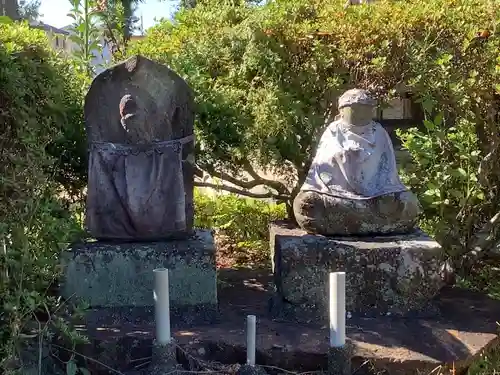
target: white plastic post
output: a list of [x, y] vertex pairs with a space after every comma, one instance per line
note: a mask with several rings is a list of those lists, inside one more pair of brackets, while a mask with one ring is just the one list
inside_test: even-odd
[[164, 268], [154, 269], [154, 288], [155, 310], [156, 340], [159, 345], [165, 345], [170, 343], [172, 339], [171, 336], [170, 317], [169, 296], [169, 284], [168, 269]]
[[255, 366], [256, 346], [256, 315], [248, 315], [247, 318], [247, 364], [251, 366]]
[[334, 272], [329, 274], [329, 310], [330, 332], [330, 347], [335, 348], [344, 346], [346, 341], [345, 328], [345, 316], [346, 312], [345, 303], [345, 272]]

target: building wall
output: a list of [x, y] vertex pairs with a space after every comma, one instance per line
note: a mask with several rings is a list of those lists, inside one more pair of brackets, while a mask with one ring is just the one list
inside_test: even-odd
[[68, 35], [67, 35], [56, 33], [50, 30], [48, 31], [46, 30], [45, 32], [53, 49], [57, 51], [62, 51], [68, 53], [72, 52], [71, 51], [71, 42], [68, 38]]
[[[54, 28], [49, 25], [43, 24], [45, 25], [36, 25], [34, 26], [43, 29], [46, 34], [52, 48], [57, 51], [60, 51], [68, 55], [72, 54], [79, 50], [80, 46], [70, 39], [71, 32], [68, 28], [58, 29]], [[93, 51], [95, 56], [90, 63], [95, 67], [96, 74], [98, 74], [104, 70], [112, 61], [112, 54], [108, 45], [104, 42], [104, 38], [101, 38], [102, 52], [95, 50]]]

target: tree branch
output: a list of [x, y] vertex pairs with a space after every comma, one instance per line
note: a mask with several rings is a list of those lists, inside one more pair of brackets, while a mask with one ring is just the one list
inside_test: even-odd
[[[212, 166], [203, 166], [206, 171], [212, 176], [228, 182], [241, 188], [241, 189], [250, 190], [258, 186], [269, 186], [276, 190], [279, 194], [278, 195], [271, 193], [275, 197], [279, 196], [279, 199], [290, 200], [290, 194], [286, 188], [284, 191], [278, 190], [273, 186], [269, 185], [267, 182], [268, 180], [263, 179], [248, 181], [242, 181], [230, 175], [223, 172], [219, 172], [215, 170]], [[242, 193], [242, 195], [250, 196], [250, 195]], [[284, 187], [279, 181], [278, 183]], [[267, 197], [262, 198], [269, 198], [269, 196], [265, 196]]]
[[288, 190], [285, 185], [278, 181], [266, 179], [266, 178], [260, 176], [255, 170], [251, 164], [248, 160], [244, 160], [243, 162], [243, 166], [245, 170], [254, 180], [254, 181], [259, 182], [263, 185], [267, 185], [271, 187], [281, 194], [291, 194]]
[[290, 198], [287, 196], [277, 195], [271, 192], [265, 193], [253, 193], [249, 191], [238, 189], [238, 188], [222, 184], [207, 183], [199, 181], [195, 181], [194, 185], [198, 187], [205, 187], [209, 188], [222, 190], [227, 191], [232, 193], [249, 197], [254, 198], [263, 199], [267, 199], [271, 198], [280, 201], [286, 201]]
[[484, 224], [482, 228], [474, 235], [470, 244], [463, 253], [457, 255], [461, 255], [456, 261], [460, 262], [456, 264], [457, 268], [462, 275], [467, 275], [476, 263], [494, 254], [494, 247], [499, 245], [497, 238], [498, 226], [500, 223], [500, 212], [497, 212], [488, 222]]
[[204, 174], [204, 171], [199, 167], [195, 164], [192, 164], [188, 161], [186, 160], [182, 162], [184, 163], [188, 163], [188, 164], [193, 167], [193, 172], [196, 177], [203, 178]]
[[500, 212], [497, 212], [475, 235], [470, 247], [469, 248], [473, 255], [476, 255], [481, 252], [485, 252], [484, 249], [489, 250], [496, 238], [496, 233], [498, 229], [498, 225], [500, 224]]

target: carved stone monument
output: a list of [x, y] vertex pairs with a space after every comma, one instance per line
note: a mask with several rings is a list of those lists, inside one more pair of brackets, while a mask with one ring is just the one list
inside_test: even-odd
[[194, 137], [193, 133], [194, 111], [193, 93], [185, 81], [167, 67], [137, 56], [98, 75], [91, 86], [85, 100], [85, 117], [89, 148], [89, 164], [86, 226], [92, 236], [104, 240], [158, 240], [186, 235], [192, 231], [193, 215], [193, 187]]
[[93, 307], [126, 308], [130, 307], [153, 308], [153, 269], [158, 268], [169, 268], [170, 301], [173, 314], [189, 320], [193, 315], [212, 316], [217, 307], [215, 248], [211, 230], [193, 230], [194, 146], [194, 101], [193, 92], [184, 80], [166, 66], [156, 63], [141, 56], [136, 56], [101, 73], [94, 79], [85, 100], [85, 117], [89, 148], [88, 187], [86, 225], [89, 232], [98, 241], [75, 245], [64, 256], [66, 277], [62, 294], [86, 300]]
[[415, 227], [420, 209], [418, 200], [402, 183], [398, 175], [393, 147], [389, 135], [381, 125], [372, 119], [375, 102], [365, 90], [354, 89], [346, 92], [338, 99], [339, 115], [323, 133], [306, 179], [292, 205], [299, 228], [283, 223], [272, 223], [270, 230], [272, 256], [278, 304], [291, 310], [314, 310], [324, 317], [328, 306], [327, 280], [329, 271], [347, 271], [347, 311], [363, 313], [388, 313], [402, 315], [415, 311], [422, 311], [443, 285], [440, 273], [443, 252], [438, 244]]

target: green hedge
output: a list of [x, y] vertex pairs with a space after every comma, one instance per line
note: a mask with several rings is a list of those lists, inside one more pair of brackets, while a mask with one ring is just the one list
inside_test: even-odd
[[269, 238], [268, 225], [270, 221], [286, 218], [286, 210], [283, 204], [277, 204], [250, 198], [241, 197], [231, 194], [207, 195], [195, 189], [195, 226], [201, 228], [211, 228], [216, 230], [217, 234], [219, 264], [223, 266], [227, 265], [224, 258], [230, 258], [235, 262], [229, 265], [236, 266], [255, 266], [259, 267], [269, 265]]
[[65, 173], [59, 162], [62, 158], [57, 158], [47, 152], [53, 145], [65, 138], [64, 129], [79, 127], [82, 110], [82, 90], [85, 79], [73, 74], [71, 62], [57, 56], [48, 45], [45, 34], [41, 31], [31, 29], [25, 24], [3, 24], [0, 28], [0, 143], [2, 151], [0, 155], [0, 250], [6, 249], [0, 253], [0, 372], [9, 373], [16, 362], [21, 335], [39, 311], [51, 312], [57, 303], [57, 298], [49, 292], [58, 273], [58, 256], [61, 249], [80, 234], [79, 226], [58, 198], [62, 192], [56, 179]]

